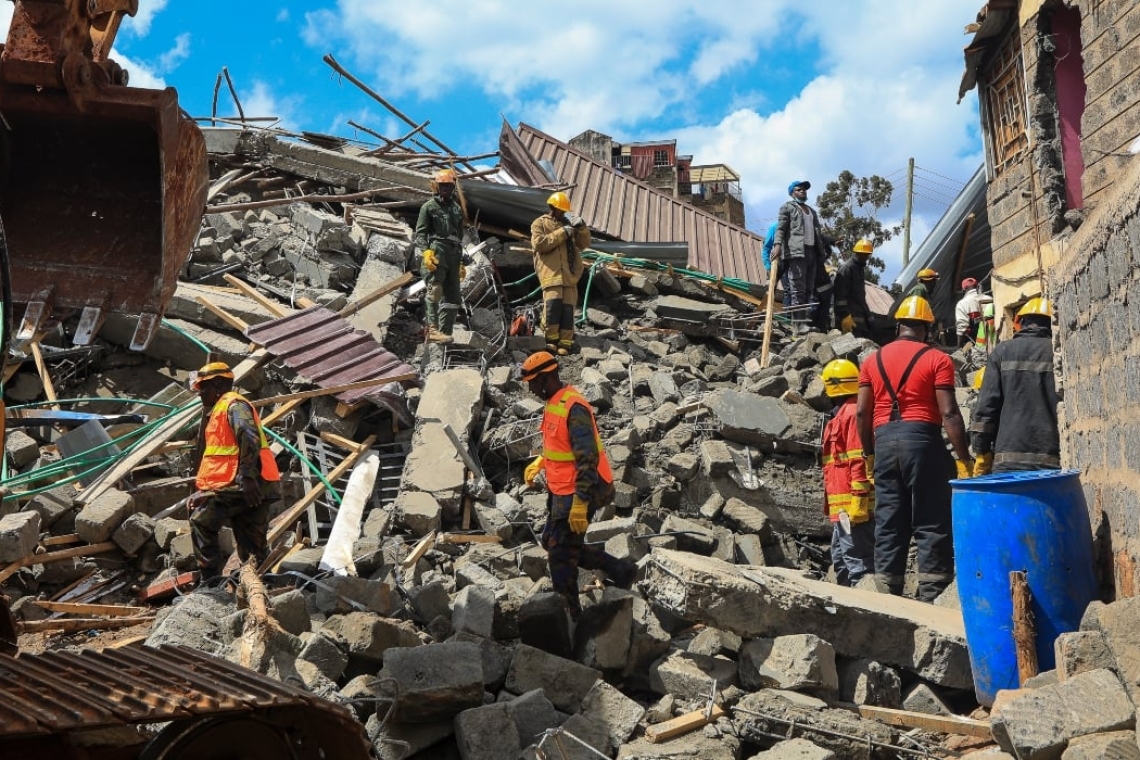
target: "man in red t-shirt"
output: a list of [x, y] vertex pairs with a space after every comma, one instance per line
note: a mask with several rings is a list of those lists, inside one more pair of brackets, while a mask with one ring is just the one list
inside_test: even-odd
[[895, 314], [898, 339], [882, 348], [864, 362], [860, 371], [857, 416], [859, 433], [865, 455], [873, 455], [876, 507], [875, 577], [891, 594], [902, 594], [909, 544], [913, 535], [918, 553], [918, 600], [933, 601], [950, 583], [953, 577], [953, 547], [951, 529], [951, 480], [955, 475], [955, 465], [944, 444], [941, 433], [943, 426], [961, 463], [970, 462], [964, 423], [955, 396], [956, 371], [949, 357], [926, 344], [927, 335], [935, 320], [928, 302], [919, 296], [906, 297]]

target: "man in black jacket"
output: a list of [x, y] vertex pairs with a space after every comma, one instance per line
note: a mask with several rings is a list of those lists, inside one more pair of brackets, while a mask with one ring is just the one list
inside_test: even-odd
[[840, 266], [834, 282], [834, 306], [836, 321], [843, 332], [851, 333], [860, 338], [871, 338], [871, 314], [866, 301], [865, 277], [866, 265], [873, 251], [871, 240], [861, 239], [854, 246], [852, 256]]
[[1017, 316], [1018, 330], [1012, 339], [997, 346], [989, 358], [970, 428], [976, 460], [974, 474], [1023, 470], [1060, 469], [1059, 434], [1051, 332], [1052, 306], [1046, 298], [1033, 298], [1020, 309]]

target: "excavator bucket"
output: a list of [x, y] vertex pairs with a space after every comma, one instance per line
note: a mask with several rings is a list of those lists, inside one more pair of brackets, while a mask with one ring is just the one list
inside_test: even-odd
[[[131, 347], [139, 351], [150, 342], [176, 286], [177, 276], [198, 233], [207, 190], [207, 160], [201, 130], [180, 111], [175, 89], [153, 90], [125, 86], [125, 72], [106, 57], [122, 14], [135, 12], [138, 0], [17, 0], [12, 24], [0, 60], [0, 210], [7, 238], [13, 299], [18, 339], [30, 339], [50, 320], [81, 312], [73, 342], [84, 345], [95, 336], [108, 312], [139, 315]], [[74, 28], [87, 43], [76, 46]]]

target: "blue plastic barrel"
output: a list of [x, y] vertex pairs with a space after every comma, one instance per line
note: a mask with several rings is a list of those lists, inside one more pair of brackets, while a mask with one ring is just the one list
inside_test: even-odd
[[1031, 593], [1038, 662], [1041, 672], [1055, 667], [1054, 640], [1060, 633], [1077, 630], [1086, 607], [1095, 598], [1097, 589], [1090, 522], [1077, 470], [1042, 470], [1002, 473], [951, 482], [953, 490], [953, 530], [957, 581], [977, 698], [982, 705], [991, 705], [998, 690], [1018, 688], [1019, 678], [1012, 628], [1012, 606], [1009, 575], [1011, 571], [1025, 571]]

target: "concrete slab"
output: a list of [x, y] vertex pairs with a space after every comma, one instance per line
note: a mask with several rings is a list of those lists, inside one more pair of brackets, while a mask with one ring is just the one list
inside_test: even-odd
[[399, 685], [400, 698], [395, 707], [392, 717], [399, 721], [415, 723], [429, 722], [455, 716], [465, 710], [483, 705], [483, 672], [481, 656], [477, 645], [469, 642], [446, 642], [418, 647], [395, 647], [386, 652], [379, 676], [393, 678]]

